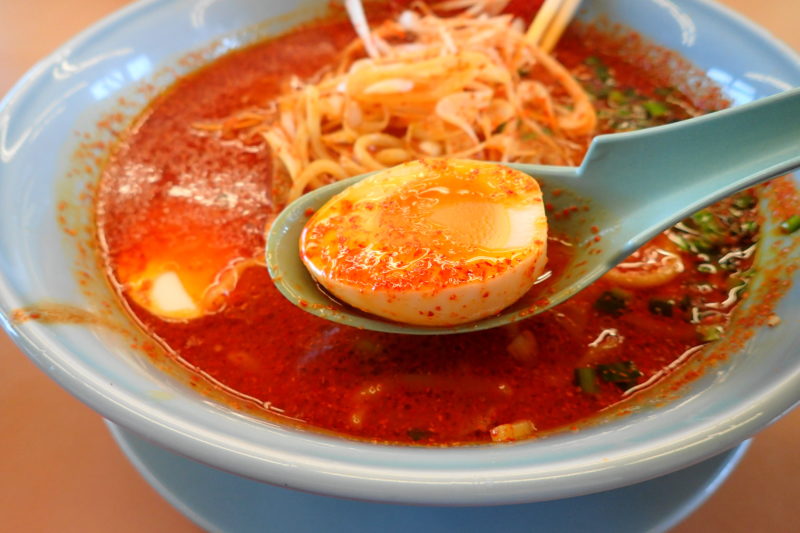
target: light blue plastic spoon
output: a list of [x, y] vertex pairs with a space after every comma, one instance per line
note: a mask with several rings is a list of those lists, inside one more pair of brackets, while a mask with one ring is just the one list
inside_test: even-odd
[[[553, 205], [547, 217], [551, 234], [568, 235], [575, 250], [563, 273], [549, 285], [543, 294], [531, 293], [497, 315], [471, 323], [448, 327], [422, 327], [391, 322], [362, 312], [333, 299], [317, 286], [300, 260], [298, 240], [309, 210], [316, 210], [335, 194], [367, 176], [362, 175], [321, 188], [303, 196], [285, 208], [269, 230], [266, 256], [269, 271], [277, 287], [291, 301], [311, 313], [332, 321], [364, 329], [409, 334], [447, 334], [491, 328], [507, 324], [546, 310], [571, 297], [604, 274], [660, 232], [702, 208], [738, 191], [800, 167], [800, 89], [794, 89], [752, 103], [672, 124], [634, 132], [598, 136], [593, 142], [581, 166], [577, 168], [519, 164], [509, 165], [537, 178], [543, 190], [545, 201]], [[554, 216], [565, 209], [577, 205], [582, 209], [570, 216]]]

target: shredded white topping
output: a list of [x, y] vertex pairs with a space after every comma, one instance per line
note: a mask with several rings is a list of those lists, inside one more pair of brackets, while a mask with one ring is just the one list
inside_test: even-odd
[[260, 135], [271, 149], [277, 183], [288, 183], [288, 192], [278, 202], [293, 200], [306, 191], [332, 181], [425, 157], [440, 156], [561, 165], [578, 164], [598, 122], [588, 95], [563, 65], [525, 39], [524, 25], [509, 14], [498, 14], [507, 2], [502, 0], [480, 2], [452, 0], [436, 5], [437, 9], [468, 8], [460, 14], [441, 18], [423, 3], [374, 29], [366, 39], [363, 24], [358, 24], [360, 36], [345, 49], [338, 63], [309, 81], [294, 80], [290, 90], [276, 99], [274, 109], [245, 110], [221, 122], [195, 125], [198, 129], [231, 137]]

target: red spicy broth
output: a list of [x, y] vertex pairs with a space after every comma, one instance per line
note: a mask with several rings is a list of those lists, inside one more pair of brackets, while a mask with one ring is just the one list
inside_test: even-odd
[[[620, 400], [687, 351], [718, 337], [727, 323], [729, 311], [747, 279], [752, 246], [757, 234], [755, 203], [749, 191], [712, 207], [659, 237], [621, 271], [604, 278], [557, 309], [505, 328], [454, 336], [402, 336], [358, 330], [319, 319], [289, 304], [274, 288], [263, 264], [264, 229], [274, 214], [270, 160], [266, 147], [197, 133], [192, 124], [225, 117], [243, 108], [264, 105], [277, 95], [290, 75], [307, 78], [329, 63], [353, 36], [347, 20], [325, 20], [229, 55], [176, 83], [146, 110], [114, 152], [98, 191], [98, 231], [109, 275], [136, 319], [179, 360], [237, 396], [265, 407], [264, 415], [324, 431], [380, 442], [444, 445], [524, 438], [546, 430], [569, 426]], [[602, 132], [634, 129], [685, 118], [699, 109], [655, 72], [637, 67], [616, 56], [599, 54], [596, 32], [568, 33], [555, 54], [594, 97]], [[130, 280], [154, 261], [174, 265], [203, 288], [223, 276], [225, 289], [211, 296], [210, 312], [187, 319], [162, 319], [148, 311], [142, 301], [132, 297]]]

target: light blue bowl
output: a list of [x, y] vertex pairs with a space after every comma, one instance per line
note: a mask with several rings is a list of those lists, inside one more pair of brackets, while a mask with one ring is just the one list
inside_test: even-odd
[[[449, 505], [467, 505], [527, 502], [585, 494], [643, 481], [701, 461], [747, 439], [800, 401], [800, 330], [795, 323], [800, 314], [800, 289], [796, 286], [777, 304], [782, 326], [761, 329], [733, 357], [709, 370], [660, 408], [641, 401], [629, 416], [610, 418], [581, 430], [516, 444], [445, 449], [373, 445], [283, 427], [231, 409], [198, 394], [170, 372], [162, 372], [134, 345], [146, 342], [111, 294], [92, 254], [79, 251], [91, 243], [91, 201], [83, 192], [98, 177], [96, 164], [85, 169], [71, 158], [82, 140], [75, 132], [97, 132], [96, 122], [116, 108], [130, 117], [147, 101], [141, 90], [146, 82], [163, 88], [178, 74], [266, 32], [279, 31], [321, 11], [322, 0], [271, 25], [252, 28], [251, 23], [288, 12], [291, 2], [168, 0], [138, 2], [78, 36], [33, 68], [0, 103], [0, 322], [33, 361], [69, 391], [110, 420], [170, 450], [230, 472], [266, 482], [318, 493], [377, 501]], [[716, 79], [734, 101], [741, 102], [800, 84], [800, 59], [790, 50], [735, 14], [703, 0], [592, 0], [583, 15], [586, 19], [601, 15], [630, 26], [657, 43], [678, 51]], [[68, 304], [91, 314], [61, 312], [72, 324], [12, 320], [15, 309], [48, 303]], [[759, 265], [773, 262], [798, 263], [797, 247], [786, 257], [764, 247], [758, 257]], [[188, 52], [200, 50], [189, 65], [180, 61]]]

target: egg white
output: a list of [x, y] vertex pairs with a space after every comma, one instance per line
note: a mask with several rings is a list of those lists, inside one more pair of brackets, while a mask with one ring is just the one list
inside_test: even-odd
[[[341, 205], [346, 201], [348, 212], [360, 217], [359, 231], [369, 227], [378, 227], [380, 218], [375, 206], [395, 194], [411, 181], [431, 178], [424, 162], [414, 161], [370, 176], [333, 198], [309, 220], [300, 242], [302, 259], [312, 276], [333, 295], [348, 304], [368, 313], [399, 322], [417, 325], [444, 326], [466, 323], [493, 315], [512, 304], [529, 291], [546, 266], [547, 258], [547, 223], [540, 188], [520, 196], [519, 204], [509, 203], [507, 197], [502, 205], [481, 206], [466, 204], [442, 215], [438, 221], [444, 227], [451, 224], [450, 231], [461, 231], [455, 238], [466, 240], [479, 240], [481, 245], [491, 247], [497, 260], [504, 260], [504, 249], [509, 257], [514, 257], [513, 265], [485, 278], [449, 284], [396, 288], [377, 279], [375, 284], [354, 283], [346, 277], [335, 274], [330, 266], [310, 252], [320, 244], [309, 237], [315, 224], [331, 223], [335, 214], [341, 214]], [[489, 163], [448, 159], [449, 171], [469, 172], [475, 169], [488, 173]], [[349, 240], [347, 226], [338, 230], [337, 239]], [[480, 257], [466, 259], [480, 261]], [[517, 172], [503, 167], [504, 171]]]

